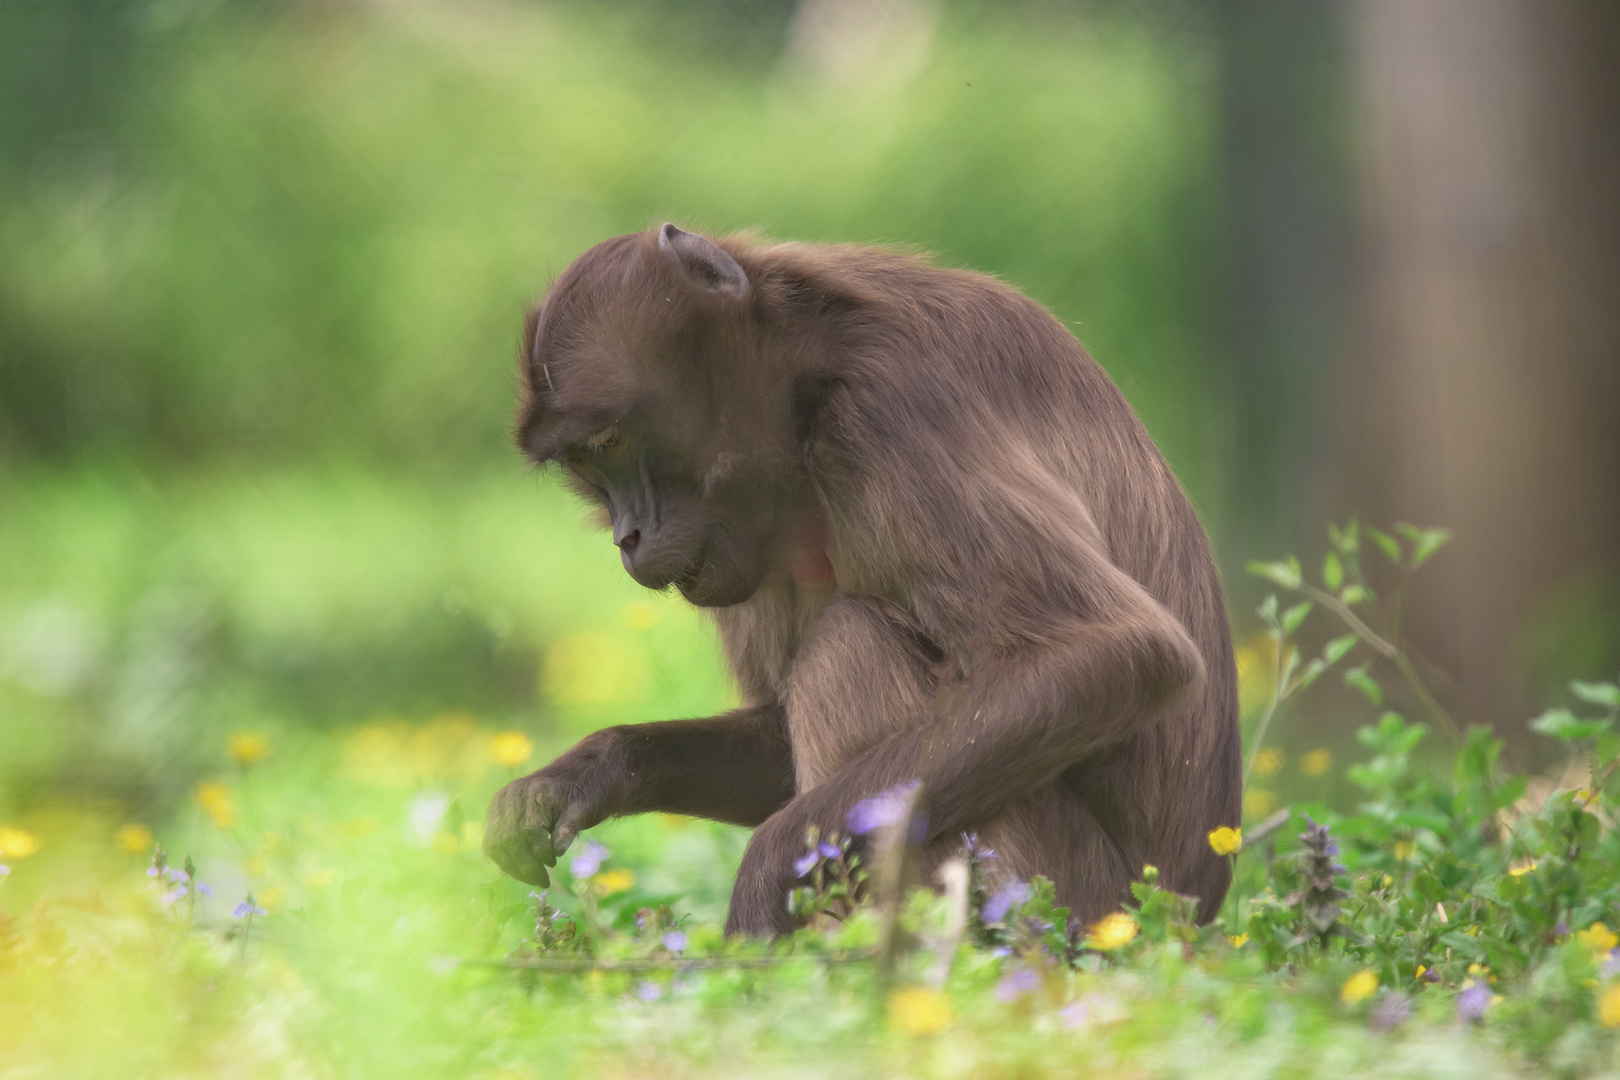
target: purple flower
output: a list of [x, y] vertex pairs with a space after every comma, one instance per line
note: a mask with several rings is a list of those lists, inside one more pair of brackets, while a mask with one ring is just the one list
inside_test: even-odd
[[1472, 983], [1464, 988], [1457, 996], [1456, 1002], [1459, 1015], [1464, 1019], [1470, 1021], [1477, 1021], [1484, 1015], [1494, 998], [1494, 994], [1486, 983]]
[[794, 861], [793, 868], [797, 877], [802, 878], [808, 875], [815, 867], [819, 858], [818, 852], [811, 849]]
[[1369, 1019], [1369, 1026], [1375, 1031], [1388, 1031], [1397, 1027], [1406, 1020], [1411, 1010], [1411, 1000], [1402, 993], [1386, 993], [1376, 1004]]
[[1560, 920], [1555, 926], [1555, 935], [1560, 936], [1567, 936], [1570, 932], [1570, 928], [1567, 922]]
[[998, 1001], [1011, 1002], [1038, 989], [1042, 983], [1038, 973], [1031, 969], [1023, 968], [1004, 975], [999, 981], [995, 989], [995, 996]]
[[845, 823], [853, 835], [866, 835], [877, 830], [897, 824], [906, 811], [908, 798], [918, 785], [916, 780], [890, 788], [873, 797], [859, 801], [849, 810]]
[[598, 871], [602, 862], [610, 857], [610, 850], [594, 841], [587, 841], [583, 849], [570, 861], [570, 871], [574, 878], [579, 879], [591, 877]]
[[634, 992], [636, 997], [647, 1003], [657, 1002], [662, 996], [662, 988], [656, 983], [644, 980], [637, 985]]
[[986, 845], [982, 844], [976, 832], [970, 833], [964, 832], [962, 838], [966, 854], [970, 860], [997, 859], [997, 855], [993, 849]]
[[171, 890], [162, 897], [162, 903], [166, 906], [170, 906], [187, 895], [187, 890], [183, 887], [178, 887]]
[[0, 876], [4, 876], [9, 875], [11, 871], [9, 866], [4, 864], [0, 864]]
[[1069, 1029], [1074, 1029], [1083, 1026], [1088, 1019], [1089, 1009], [1087, 1001], [1082, 998], [1072, 1002], [1062, 1009], [1059, 1014], [1065, 1027]]
[[198, 894], [206, 896], [214, 896], [214, 891], [208, 884], [201, 882], [197, 882], [195, 888]]
[[1616, 947], [1607, 954], [1600, 967], [1601, 973], [1606, 979], [1620, 973], [1620, 947]]
[[819, 845], [817, 849], [822, 857], [829, 859], [838, 859], [842, 853], [838, 846], [826, 841], [822, 841]]
[[170, 866], [165, 869], [164, 873], [170, 881], [178, 883], [188, 880], [188, 876], [183, 870]]
[[146, 875], [150, 877], [155, 877], [159, 875], [160, 871], [156, 865], [147, 867]]
[[1031, 895], [1031, 888], [1026, 882], [1016, 880], [999, 889], [987, 899], [981, 911], [982, 921], [987, 924], [994, 924], [1002, 922], [1013, 907], [1024, 903]]
[[663, 946], [671, 952], [679, 953], [684, 951], [688, 946], [687, 934], [679, 930], [671, 930], [663, 935], [661, 939]]
[[990, 955], [994, 958], [999, 959], [1004, 958], [1010, 955], [1012, 951], [1010, 947], [1004, 946], [997, 946], [989, 950]]
[[231, 914], [236, 918], [242, 918], [250, 916], [263, 916], [268, 915], [268, 910], [258, 905], [250, 897], [234, 907]]

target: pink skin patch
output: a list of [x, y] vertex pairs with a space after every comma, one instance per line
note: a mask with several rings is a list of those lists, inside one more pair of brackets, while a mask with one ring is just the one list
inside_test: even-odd
[[828, 538], [825, 520], [818, 506], [812, 506], [805, 514], [798, 525], [791, 549], [790, 572], [794, 582], [800, 585], [818, 585], [835, 581], [835, 571], [828, 552]]

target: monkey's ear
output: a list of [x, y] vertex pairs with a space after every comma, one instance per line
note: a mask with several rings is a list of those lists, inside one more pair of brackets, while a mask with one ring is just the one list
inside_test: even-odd
[[733, 257], [704, 237], [684, 231], [671, 223], [661, 225], [658, 236], [658, 246], [661, 253], [678, 264], [708, 289], [740, 298], [748, 293], [749, 283], [746, 274]]

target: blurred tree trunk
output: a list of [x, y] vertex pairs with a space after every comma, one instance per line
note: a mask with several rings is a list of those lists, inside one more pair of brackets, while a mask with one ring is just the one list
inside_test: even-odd
[[1610, 0], [1355, 0], [1352, 36], [1362, 120], [1363, 213], [1352, 352], [1341, 367], [1339, 451], [1329, 486], [1342, 517], [1357, 511], [1365, 521], [1448, 525], [1456, 531], [1455, 544], [1423, 571], [1408, 625], [1413, 646], [1455, 676], [1464, 711], [1520, 739], [1528, 712], [1566, 676], [1614, 677], [1620, 574], [1620, 4]]

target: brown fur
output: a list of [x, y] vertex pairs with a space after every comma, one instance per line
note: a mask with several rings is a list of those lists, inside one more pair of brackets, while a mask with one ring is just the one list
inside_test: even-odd
[[[510, 872], [534, 882], [579, 829], [614, 814], [665, 808], [758, 826], [737, 879], [729, 928], [774, 933], [791, 926], [783, 902], [807, 825], [839, 830], [851, 804], [901, 781], [922, 780], [934, 857], [977, 830], [1012, 875], [1052, 877], [1060, 899], [1087, 921], [1116, 908], [1145, 863], [1158, 866], [1164, 886], [1200, 898], [1203, 918], [1213, 917], [1228, 888], [1228, 866], [1206, 844], [1210, 829], [1237, 824], [1240, 787], [1235, 668], [1221, 590], [1205, 536], [1180, 486], [1119, 391], [1062, 326], [1038, 305], [995, 280], [878, 249], [702, 239], [669, 227], [610, 240], [587, 252], [559, 279], [526, 328], [518, 441], [537, 461], [565, 458], [591, 433], [614, 424], [626, 431], [651, 511], [622, 512], [614, 537], [640, 523], [649, 530], [620, 542], [632, 574], [710, 604], [747, 707], [718, 719], [609, 729], [504, 792], [491, 804], [488, 851]], [[662, 469], [688, 494], [662, 501]], [[795, 569], [831, 562], [830, 580]], [[603, 492], [575, 478], [588, 498]]]

